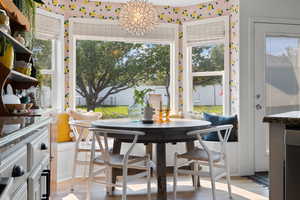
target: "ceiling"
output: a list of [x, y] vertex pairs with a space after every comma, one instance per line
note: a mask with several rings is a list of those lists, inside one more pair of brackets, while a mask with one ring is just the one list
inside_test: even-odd
[[[198, 4], [205, 2], [212, 1], [210, 0], [148, 0], [149, 2], [154, 4], [157, 5], [164, 5], [162, 6], [168, 5], [173, 7], [177, 7], [188, 6]], [[129, 0], [89, 0], [91, 1], [100, 2], [98, 1], [105, 2], [124, 3], [128, 1]]]

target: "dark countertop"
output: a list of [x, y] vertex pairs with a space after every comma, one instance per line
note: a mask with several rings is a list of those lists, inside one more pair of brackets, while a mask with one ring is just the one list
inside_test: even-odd
[[275, 123], [289, 125], [295, 126], [299, 126], [300, 128], [300, 111], [291, 111], [293, 112], [279, 113], [281, 114], [269, 115], [264, 117], [263, 122], [268, 123]]
[[0, 117], [0, 152], [3, 152], [5, 148], [6, 149], [10, 146], [20, 142], [20, 141], [25, 139], [30, 135], [37, 129], [41, 128], [50, 123], [51, 119], [50, 117]]

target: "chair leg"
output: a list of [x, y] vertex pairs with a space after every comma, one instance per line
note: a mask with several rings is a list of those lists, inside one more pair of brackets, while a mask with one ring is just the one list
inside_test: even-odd
[[224, 162], [225, 162], [226, 172], [226, 177], [228, 189], [229, 198], [232, 199], [232, 195], [231, 184], [230, 171], [230, 167], [228, 165], [227, 157], [225, 157]]
[[151, 165], [150, 163], [151, 159], [149, 154], [147, 157], [147, 190], [148, 200], [151, 200]]
[[215, 181], [213, 165], [211, 161], [209, 161], [209, 171], [211, 179], [212, 191], [212, 199], [215, 200], [216, 200], [216, 194]]
[[[108, 166], [106, 166], [106, 174], [107, 172], [106, 177], [106, 183], [107, 183], [111, 184], [112, 182], [112, 167]], [[107, 185], [106, 189], [108, 194], [111, 195], [112, 195], [112, 192], [113, 190], [111, 185]]]
[[91, 193], [91, 186], [93, 179], [94, 167], [95, 151], [95, 137], [93, 134], [93, 139], [92, 143], [91, 152], [90, 162], [89, 169], [88, 187], [88, 195], [90, 191]]
[[123, 180], [122, 187], [123, 185], [122, 190], [122, 200], [127, 200], [127, 176], [128, 172], [127, 169], [128, 171], [127, 165], [124, 165], [123, 168]]
[[179, 154], [175, 153], [174, 160], [174, 173], [173, 180], [174, 178], [173, 185], [173, 192], [174, 200], [176, 200], [177, 196], [176, 198], [177, 188], [177, 180], [178, 174], [177, 170], [178, 166], [177, 155]]
[[72, 177], [71, 188], [71, 192], [74, 192], [74, 181], [76, 173], [77, 164], [78, 152], [79, 147], [80, 137], [79, 137], [76, 142], [75, 146], [75, 150], [73, 162]]
[[[200, 176], [196, 175], [193, 175], [194, 186], [194, 190], [196, 191], [198, 187], [198, 177]], [[194, 173], [198, 173], [199, 168], [198, 163], [196, 160], [194, 163]]]

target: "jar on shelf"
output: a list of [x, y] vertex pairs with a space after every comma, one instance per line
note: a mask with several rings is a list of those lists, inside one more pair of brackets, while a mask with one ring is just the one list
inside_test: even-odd
[[11, 69], [13, 68], [14, 56], [14, 50], [13, 46], [10, 41], [8, 41], [5, 37], [1, 36], [0, 37], [0, 63], [6, 67], [6, 68]]
[[6, 33], [10, 34], [11, 30], [10, 32], [10, 26], [9, 19], [8, 15], [7, 15], [5, 10], [0, 9], [0, 30], [1, 30]]

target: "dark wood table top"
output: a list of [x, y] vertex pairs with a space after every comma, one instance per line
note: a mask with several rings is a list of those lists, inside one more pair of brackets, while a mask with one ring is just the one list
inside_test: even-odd
[[[92, 126], [96, 128], [101, 128], [114, 129], [125, 130], [140, 131], [145, 132], [145, 136], [140, 136], [138, 140], [139, 143], [167, 143], [186, 142], [193, 141], [197, 138], [191, 136], [187, 136], [186, 133], [190, 131], [208, 128], [211, 126], [211, 122], [201, 120], [183, 119], [173, 119], [169, 122], [165, 123], [143, 124], [142, 122], [138, 121], [133, 121], [129, 119], [114, 119], [112, 120], [101, 120], [93, 122]], [[117, 134], [109, 134], [109, 136], [119, 139], [125, 142], [128, 141], [132, 141], [132, 137], [127, 135]]]

